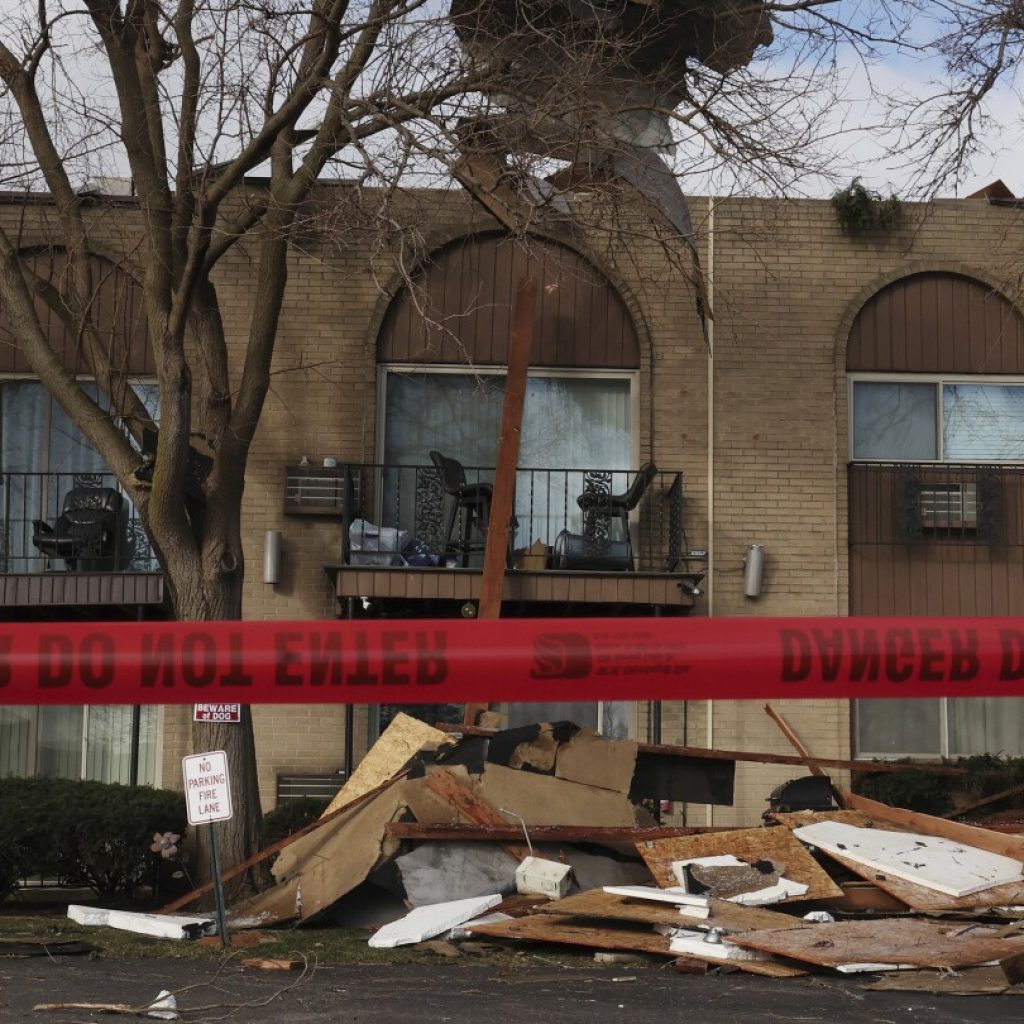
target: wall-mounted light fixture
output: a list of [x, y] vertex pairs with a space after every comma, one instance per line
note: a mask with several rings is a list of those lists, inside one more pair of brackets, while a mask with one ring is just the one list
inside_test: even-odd
[[263, 566], [263, 580], [265, 584], [276, 585], [280, 580], [282, 557], [282, 546], [283, 542], [281, 530], [268, 530], [265, 535]]
[[761, 595], [762, 589], [765, 551], [763, 545], [756, 543], [751, 543], [748, 548], [744, 561], [744, 595], [748, 598], [756, 598]]

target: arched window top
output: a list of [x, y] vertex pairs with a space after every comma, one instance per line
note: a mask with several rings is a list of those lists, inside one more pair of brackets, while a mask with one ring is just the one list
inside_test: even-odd
[[496, 234], [463, 238], [437, 251], [416, 273], [412, 281], [397, 294], [386, 313], [378, 341], [378, 358], [383, 363], [505, 365], [514, 297], [520, 279], [532, 275], [539, 287], [531, 365], [537, 367], [639, 368], [640, 356], [637, 332], [626, 304], [607, 278], [580, 255], [561, 245], [534, 239], [525, 242]]
[[[148, 341], [147, 324], [142, 287], [132, 276], [107, 259], [94, 254], [90, 258], [94, 294], [91, 298], [90, 317], [104, 345], [109, 347], [113, 369], [133, 375], [148, 376], [155, 372]], [[41, 297], [36, 297], [36, 306], [41, 324], [51, 346], [72, 373], [86, 375], [92, 373], [84, 352], [80, 328], [75, 324], [70, 312], [64, 317]], [[67, 292], [68, 258], [63, 249], [40, 249], [20, 256], [27, 269], [63, 294]], [[20, 350], [4, 310], [0, 306], [0, 373], [30, 373], [31, 369]]]
[[1024, 318], [1011, 302], [987, 285], [959, 274], [934, 272], [914, 274], [891, 283], [872, 296], [860, 310], [851, 329], [847, 352], [847, 371], [866, 372], [1024, 375]]

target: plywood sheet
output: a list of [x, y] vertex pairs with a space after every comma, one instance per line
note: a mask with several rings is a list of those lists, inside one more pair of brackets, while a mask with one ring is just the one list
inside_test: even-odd
[[1024, 883], [1011, 883], [961, 897], [953, 897], [895, 877], [869, 867], [835, 852], [827, 855], [846, 869], [870, 882], [916, 911], [922, 913], [930, 913], [950, 911], [969, 911], [999, 906], [1024, 904]]
[[802, 920], [770, 910], [743, 907], [729, 902], [713, 899], [709, 901], [710, 918], [697, 920], [680, 914], [674, 906], [630, 899], [607, 893], [598, 889], [567, 897], [538, 908], [538, 912], [553, 915], [601, 918], [636, 922], [653, 926], [661, 924], [698, 929], [718, 927], [729, 933], [759, 929], [774, 929], [802, 926]]
[[454, 742], [450, 736], [403, 713], [399, 712], [364, 757], [324, 812], [326, 816], [398, 774], [413, 755], [422, 750], [437, 750], [440, 746]]
[[[474, 782], [474, 791], [492, 807], [511, 810], [522, 816], [528, 825], [564, 825], [631, 826], [636, 824], [635, 812], [627, 795], [525, 771], [519, 771], [495, 764], [487, 764], [482, 774]], [[505, 821], [516, 822], [513, 817]]]
[[807, 885], [809, 890], [803, 896], [787, 898], [786, 903], [837, 897], [843, 893], [788, 829], [764, 827], [636, 843], [637, 849], [647, 864], [658, 886], [669, 887], [678, 884], [670, 866], [674, 861], [725, 854], [731, 854], [748, 863], [763, 859], [785, 865], [784, 875], [787, 879]]
[[1024, 872], [1020, 861], [938, 836], [859, 827], [832, 821], [797, 828], [793, 833], [800, 841], [829, 853], [839, 853], [868, 867], [954, 897], [965, 896], [1004, 884], [1024, 882]]
[[996, 995], [1005, 993], [1024, 995], [1024, 986], [1015, 990], [1008, 984], [999, 966], [972, 968], [952, 974], [926, 971], [897, 972], [863, 987], [872, 991], [888, 991], [911, 992], [939, 995]]
[[998, 938], [996, 929], [964, 925], [960, 922], [941, 922], [916, 919], [888, 919], [883, 924], [869, 920], [811, 924], [789, 929], [747, 932], [732, 936], [731, 941], [742, 946], [825, 967], [856, 963], [909, 964], [925, 967], [944, 968], [968, 967], [995, 961], [1024, 949], [1024, 936]]

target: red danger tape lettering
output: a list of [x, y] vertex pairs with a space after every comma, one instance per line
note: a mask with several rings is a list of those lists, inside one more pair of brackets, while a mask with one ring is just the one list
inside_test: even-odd
[[0, 705], [167, 704], [225, 701], [253, 704], [294, 703], [483, 703], [553, 701], [1024, 696], [1024, 619], [746, 618], [655, 619], [458, 620], [171, 623], [73, 623], [0, 625]]

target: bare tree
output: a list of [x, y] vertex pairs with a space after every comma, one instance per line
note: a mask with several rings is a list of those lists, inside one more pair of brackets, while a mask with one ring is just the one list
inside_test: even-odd
[[[877, 41], [897, 34], [892, 22], [857, 21], [860, 5], [839, 0], [707, 0], [453, 0], [451, 7], [427, 0], [40, 0], [9, 11], [0, 34], [0, 181], [7, 188], [49, 192], [57, 214], [52, 243], [68, 267], [59, 285], [40, 273], [13, 229], [0, 230], [0, 305], [31, 369], [102, 457], [136, 506], [165, 572], [175, 613], [181, 620], [240, 618], [245, 561], [240, 526], [246, 462], [270, 385], [270, 368], [288, 277], [288, 251], [322, 176], [340, 174], [372, 192], [377, 221], [392, 224], [386, 205], [403, 183], [460, 182], [510, 229], [525, 233], [542, 220], [553, 230], [586, 231], [582, 210], [562, 189], [625, 182], [645, 197], [662, 228], [694, 245], [679, 182], [717, 166], [738, 169], [779, 189], [825, 164], [813, 153], [832, 91], [835, 47], [852, 42], [868, 54]], [[83, 184], [98, 172], [130, 174], [137, 200], [137, 232], [148, 337], [159, 385], [159, 424], [154, 423], [95, 313], [94, 225]], [[223, 747], [245, 789], [223, 846], [226, 865], [242, 861], [257, 845], [260, 819], [251, 720], [241, 730], [207, 725], [193, 738], [198, 748]], [[227, 338], [217, 285], [219, 264], [241, 238], [256, 252], [252, 306], [244, 340]], [[99, 399], [80, 385], [43, 327], [40, 306], [64, 320], [101, 391]], [[139, 453], [144, 431], [159, 427], [154, 457]], [[315, 215], [343, 233], [345, 216], [326, 213], [322, 199]]]
[[[894, 106], [904, 124], [904, 134], [895, 151], [914, 162], [913, 184], [921, 194], [933, 194], [960, 181], [970, 169], [973, 160], [992, 146], [993, 135], [1003, 142], [1012, 137], [1019, 139], [1024, 123], [1019, 106], [1020, 75], [1024, 65], [1024, 0], [911, 0], [918, 20], [921, 51], [941, 61], [941, 73], [934, 73], [923, 94], [898, 98]], [[1018, 104], [1017, 116], [1010, 121], [996, 119], [991, 106], [1001, 92], [1010, 105]]]

